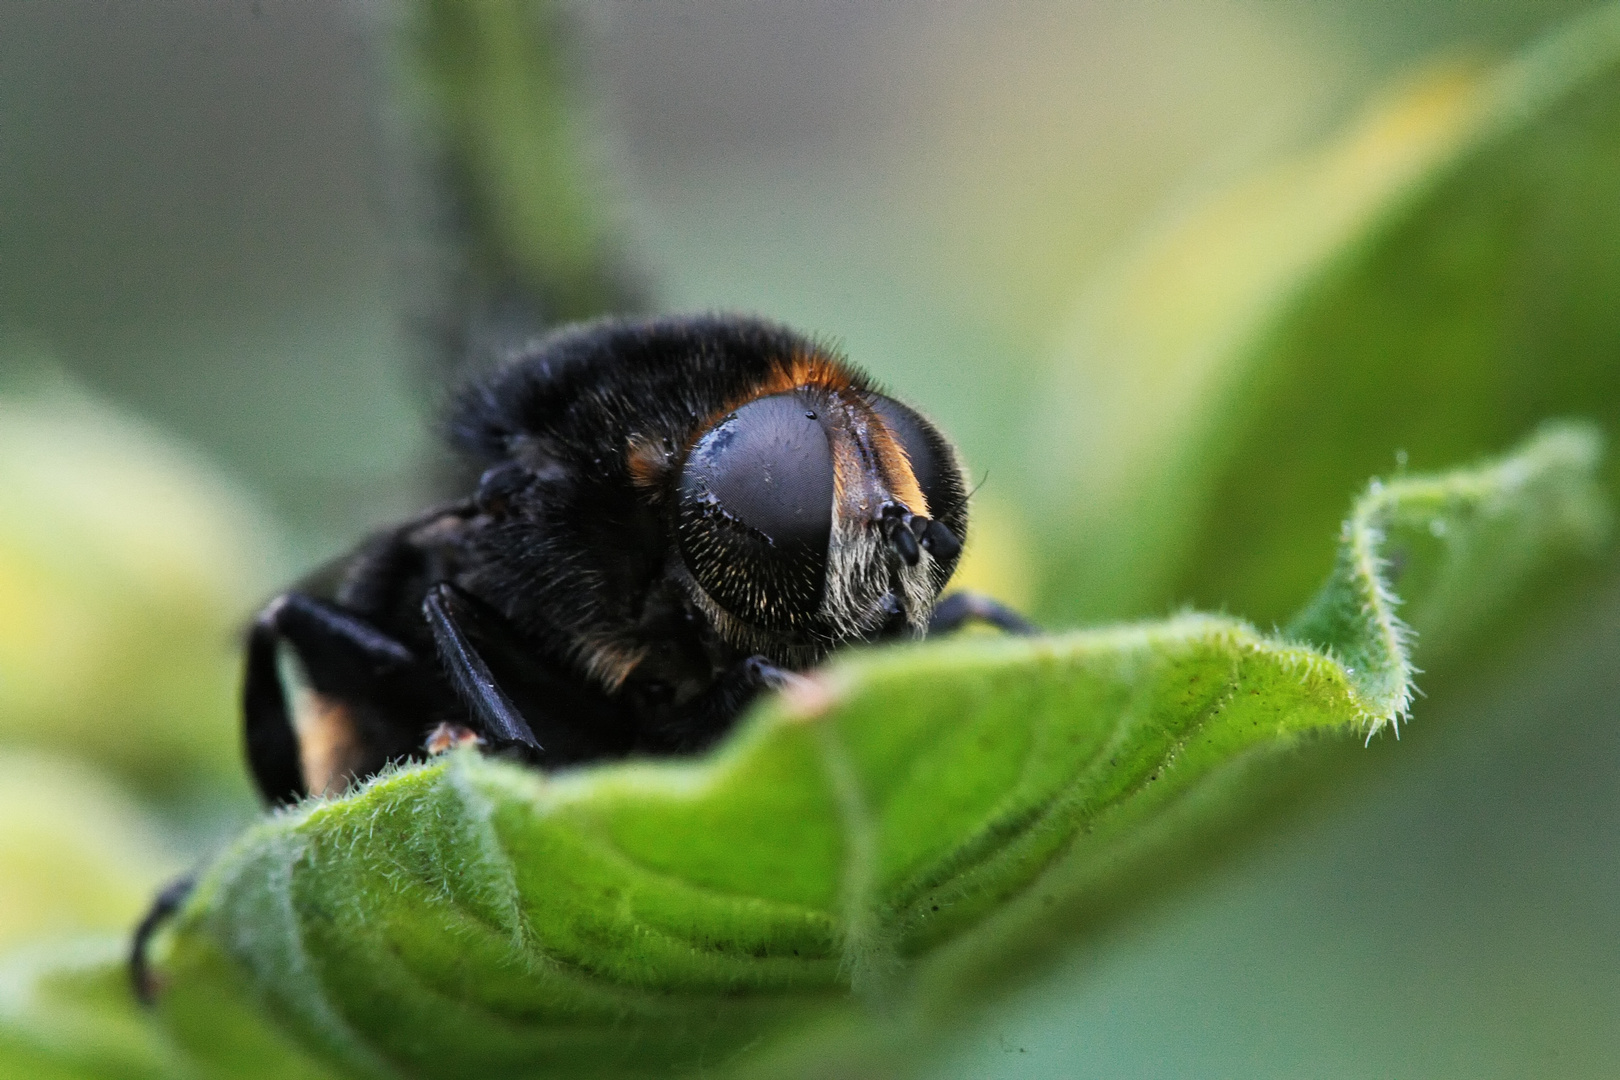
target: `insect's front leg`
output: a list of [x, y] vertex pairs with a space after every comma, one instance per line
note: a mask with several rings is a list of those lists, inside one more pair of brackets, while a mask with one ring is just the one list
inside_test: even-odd
[[1016, 611], [985, 595], [967, 591], [958, 591], [946, 597], [936, 605], [928, 626], [928, 636], [955, 631], [970, 621], [985, 622], [1011, 634], [1030, 635], [1037, 633], [1038, 629]]
[[755, 654], [739, 660], [720, 673], [705, 691], [680, 706], [677, 720], [650, 726], [643, 731], [643, 751], [659, 754], [691, 753], [704, 749], [726, 733], [737, 718], [761, 692], [785, 689], [806, 681], [806, 677], [777, 665], [762, 655]]

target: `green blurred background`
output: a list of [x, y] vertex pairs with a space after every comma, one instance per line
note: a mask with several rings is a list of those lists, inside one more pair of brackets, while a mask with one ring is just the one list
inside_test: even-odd
[[[1039, 411], [1080, 299], [1105, 285], [1140, 240], [1238, 179], [1345, 127], [1378, 89], [1441, 57], [1465, 63], [1509, 54], [1582, 3], [1198, 0], [989, 3], [610, 1], [568, 9], [571, 105], [621, 259], [653, 308], [756, 310], [830, 337], [957, 437], [1010, 552], [1040, 548], [1055, 498]], [[171, 741], [144, 737], [140, 712], [113, 712], [129, 743], [110, 757], [140, 796], [68, 763], [83, 720], [34, 718], [9, 753], [0, 806], [11, 851], [89, 851], [155, 804], [163, 833], [111, 845], [154, 854], [102, 891], [103, 907], [44, 918], [0, 887], [0, 915], [44, 932], [127, 919], [131, 898], [252, 810], [239, 781], [185, 765], [205, 782], [151, 780], [189, 739], [214, 749], [231, 742], [229, 626], [277, 585], [425, 499], [442, 463], [430, 434], [444, 368], [413, 322], [439, 280], [432, 247], [408, 216], [422, 199], [383, 44], [393, 20], [384, 5], [27, 3], [0, 1], [0, 333], [11, 379], [84, 409], [57, 431], [119, 430], [99, 456], [72, 434], [34, 443], [39, 507], [74, 484], [74, 452], [165, 476], [189, 469], [220, 491], [164, 515], [177, 537], [226, 520], [193, 562], [221, 579], [167, 631], [146, 625], [117, 639], [207, 653], [219, 671]], [[1073, 954], [941, 1050], [936, 1076], [1567, 1077], [1620, 1075], [1620, 724], [1620, 596], [1611, 584], [1570, 586], [1555, 615], [1502, 638], [1489, 668], [1449, 682], [1396, 742], [1375, 741], [1355, 777], [1208, 879]], [[76, 568], [113, 559], [90, 525], [24, 547], [71, 586]], [[0, 657], [51, 641], [16, 586], [0, 595]], [[1232, 596], [1191, 589], [1110, 617], [1155, 617], [1185, 599], [1216, 606]], [[144, 481], [109, 477], [101, 490], [130, 491]], [[1032, 575], [1012, 573], [1008, 593], [1027, 592]], [[116, 582], [76, 602], [124, 596]]]

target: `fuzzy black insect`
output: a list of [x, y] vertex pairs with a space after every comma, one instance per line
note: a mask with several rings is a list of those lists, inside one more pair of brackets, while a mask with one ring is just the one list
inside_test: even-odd
[[[249, 764], [261, 792], [272, 805], [337, 793], [389, 764], [470, 742], [546, 769], [618, 756], [691, 753], [713, 743], [763, 687], [781, 686], [843, 644], [922, 636], [977, 617], [1019, 631], [1024, 621], [992, 602], [963, 593], [937, 602], [957, 563], [968, 526], [968, 499], [958, 455], [933, 425], [823, 346], [770, 322], [730, 317], [591, 322], [541, 339], [461, 392], [451, 418], [451, 440], [483, 473], [475, 491], [372, 537], [332, 571], [271, 601], [250, 628], [243, 699]], [[136, 943], [136, 984], [149, 991], [143, 951], [153, 918]]]

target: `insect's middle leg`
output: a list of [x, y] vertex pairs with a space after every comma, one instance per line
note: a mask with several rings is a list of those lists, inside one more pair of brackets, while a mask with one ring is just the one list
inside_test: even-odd
[[496, 748], [515, 746], [537, 755], [545, 751], [528, 722], [496, 679], [483, 655], [470, 638], [466, 628], [470, 624], [491, 621], [481, 604], [464, 591], [449, 583], [441, 583], [429, 589], [423, 603], [423, 614], [432, 632], [440, 659], [456, 692], [470, 711], [476, 733]]
[[622, 703], [613, 699], [604, 688], [523, 635], [500, 611], [452, 583], [440, 583], [429, 589], [423, 604], [423, 615], [432, 632], [444, 672], [470, 718], [473, 732], [496, 751], [509, 751], [534, 764], [551, 767], [619, 756], [630, 749], [630, 730]]

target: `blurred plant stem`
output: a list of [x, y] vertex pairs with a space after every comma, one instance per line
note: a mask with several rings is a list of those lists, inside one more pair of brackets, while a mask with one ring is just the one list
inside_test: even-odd
[[452, 350], [502, 345], [544, 326], [635, 306], [635, 291], [616, 251], [614, 218], [601, 196], [608, 186], [586, 135], [588, 117], [568, 47], [572, 35], [567, 7], [553, 3], [513, 0], [464, 3], [453, 0], [413, 0], [393, 6], [386, 32], [396, 77], [394, 89], [404, 108], [414, 151], [427, 162], [429, 211], [453, 255], [446, 330]]

